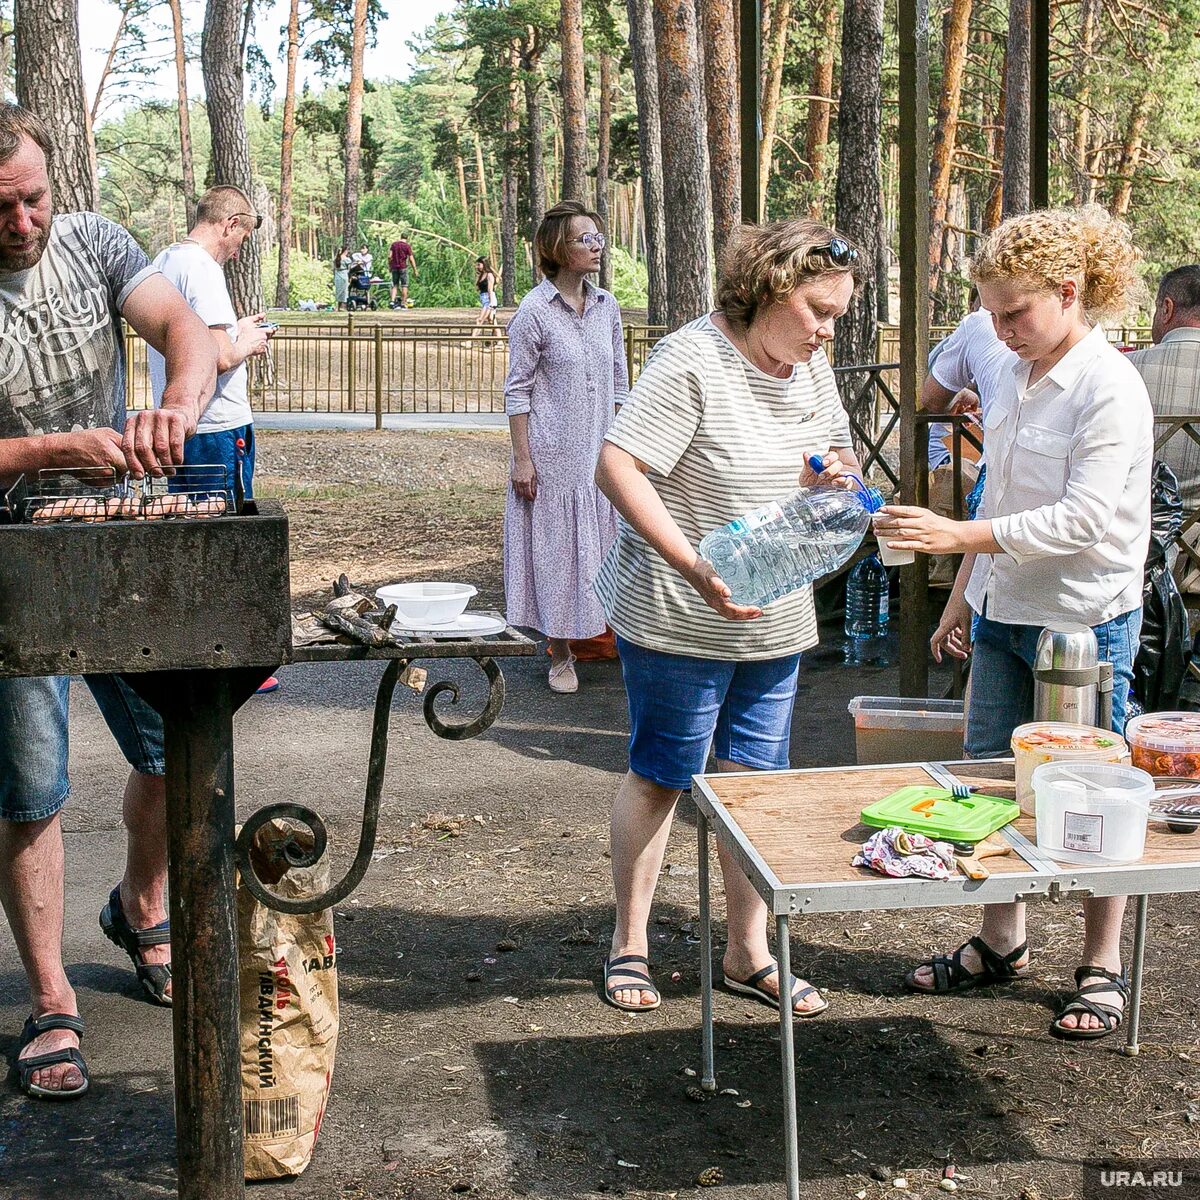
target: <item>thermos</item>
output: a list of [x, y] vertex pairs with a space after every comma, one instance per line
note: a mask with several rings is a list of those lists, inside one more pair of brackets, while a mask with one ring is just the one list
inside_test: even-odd
[[1034, 667], [1034, 719], [1040, 721], [1059, 721], [1110, 729], [1112, 721], [1112, 664], [1099, 661], [1098, 645], [1093, 629], [1083, 625], [1064, 624], [1043, 629], [1037, 644]]

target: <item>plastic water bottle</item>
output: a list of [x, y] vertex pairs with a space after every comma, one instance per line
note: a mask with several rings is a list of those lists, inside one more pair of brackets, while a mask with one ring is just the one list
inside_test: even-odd
[[734, 604], [762, 606], [836, 570], [852, 556], [869, 528], [871, 515], [884, 503], [879, 492], [858, 482], [856, 490], [823, 486], [800, 488], [778, 501], [763, 506], [704, 536], [698, 549], [731, 590]]
[[877, 661], [885, 656], [889, 617], [889, 579], [887, 570], [876, 553], [858, 563], [850, 573], [847, 583], [845, 621], [844, 629], [847, 640], [846, 662], [857, 663]]

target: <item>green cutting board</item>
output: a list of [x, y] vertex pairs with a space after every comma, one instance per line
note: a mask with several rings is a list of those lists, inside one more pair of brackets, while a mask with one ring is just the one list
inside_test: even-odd
[[900, 789], [862, 810], [861, 819], [867, 825], [880, 828], [897, 826], [909, 832], [920, 833], [935, 839], [959, 842], [978, 842], [1016, 818], [1021, 810], [1016, 803], [1000, 797], [976, 794], [964, 799], [955, 798], [949, 790], [925, 785], [912, 785]]

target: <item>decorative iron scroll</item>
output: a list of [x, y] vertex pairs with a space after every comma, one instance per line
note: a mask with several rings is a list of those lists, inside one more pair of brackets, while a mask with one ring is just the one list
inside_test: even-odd
[[[354, 861], [340, 882], [315, 897], [294, 899], [277, 896], [259, 877], [251, 853], [255, 836], [262, 827], [277, 818], [293, 821], [308, 829], [307, 837], [298, 830], [287, 838], [278, 850], [290, 867], [308, 868], [320, 861], [327, 847], [327, 831], [321, 816], [305, 806], [291, 803], [271, 804], [259, 810], [245, 822], [235, 842], [235, 858], [243, 883], [259, 902], [276, 911], [292, 914], [314, 913], [337, 904], [357, 888], [369, 867], [374, 849], [388, 749], [390, 710], [400, 672], [409, 665], [408, 660], [396, 659], [389, 662], [380, 682], [374, 709], [372, 735], [361, 832]], [[454, 682], [440, 681], [427, 691], [423, 705], [424, 718], [432, 731], [441, 737], [457, 741], [479, 735], [493, 724], [504, 703], [504, 682], [501, 670], [490, 657], [476, 660], [489, 680], [489, 695], [482, 714], [468, 722], [445, 723], [434, 710], [437, 697], [449, 692], [451, 705], [459, 702], [459, 688]]]

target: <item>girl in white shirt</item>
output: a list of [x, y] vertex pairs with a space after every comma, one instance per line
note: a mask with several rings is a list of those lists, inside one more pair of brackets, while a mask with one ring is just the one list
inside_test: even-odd
[[[931, 646], [939, 663], [944, 652], [962, 659], [971, 651], [971, 613], [978, 614], [965, 747], [970, 758], [1007, 756], [1013, 728], [1033, 718], [1033, 658], [1039, 633], [1047, 624], [1082, 623], [1095, 629], [1101, 659], [1114, 663], [1113, 726], [1122, 731], [1141, 621], [1142, 576], [1149, 538], [1153, 421], [1149, 398], [1136, 368], [1108, 342], [1097, 319], [1125, 312], [1139, 295], [1138, 253], [1126, 225], [1093, 205], [1075, 209], [1041, 211], [1010, 218], [988, 237], [972, 264], [972, 276], [998, 335], [1018, 357], [985, 416], [989, 466], [980, 519], [963, 523], [907, 506], [890, 506], [878, 530], [893, 548], [966, 555]], [[1128, 990], [1121, 966], [1120, 939], [1125, 897], [1085, 900], [1085, 937], [1076, 990], [1055, 1017], [1050, 1032], [1063, 1038], [1094, 1039], [1116, 1032]], [[922, 992], [947, 993], [1018, 977], [1028, 965], [1024, 904], [985, 906], [981, 933], [950, 954], [934, 958], [907, 976], [907, 985]]]

